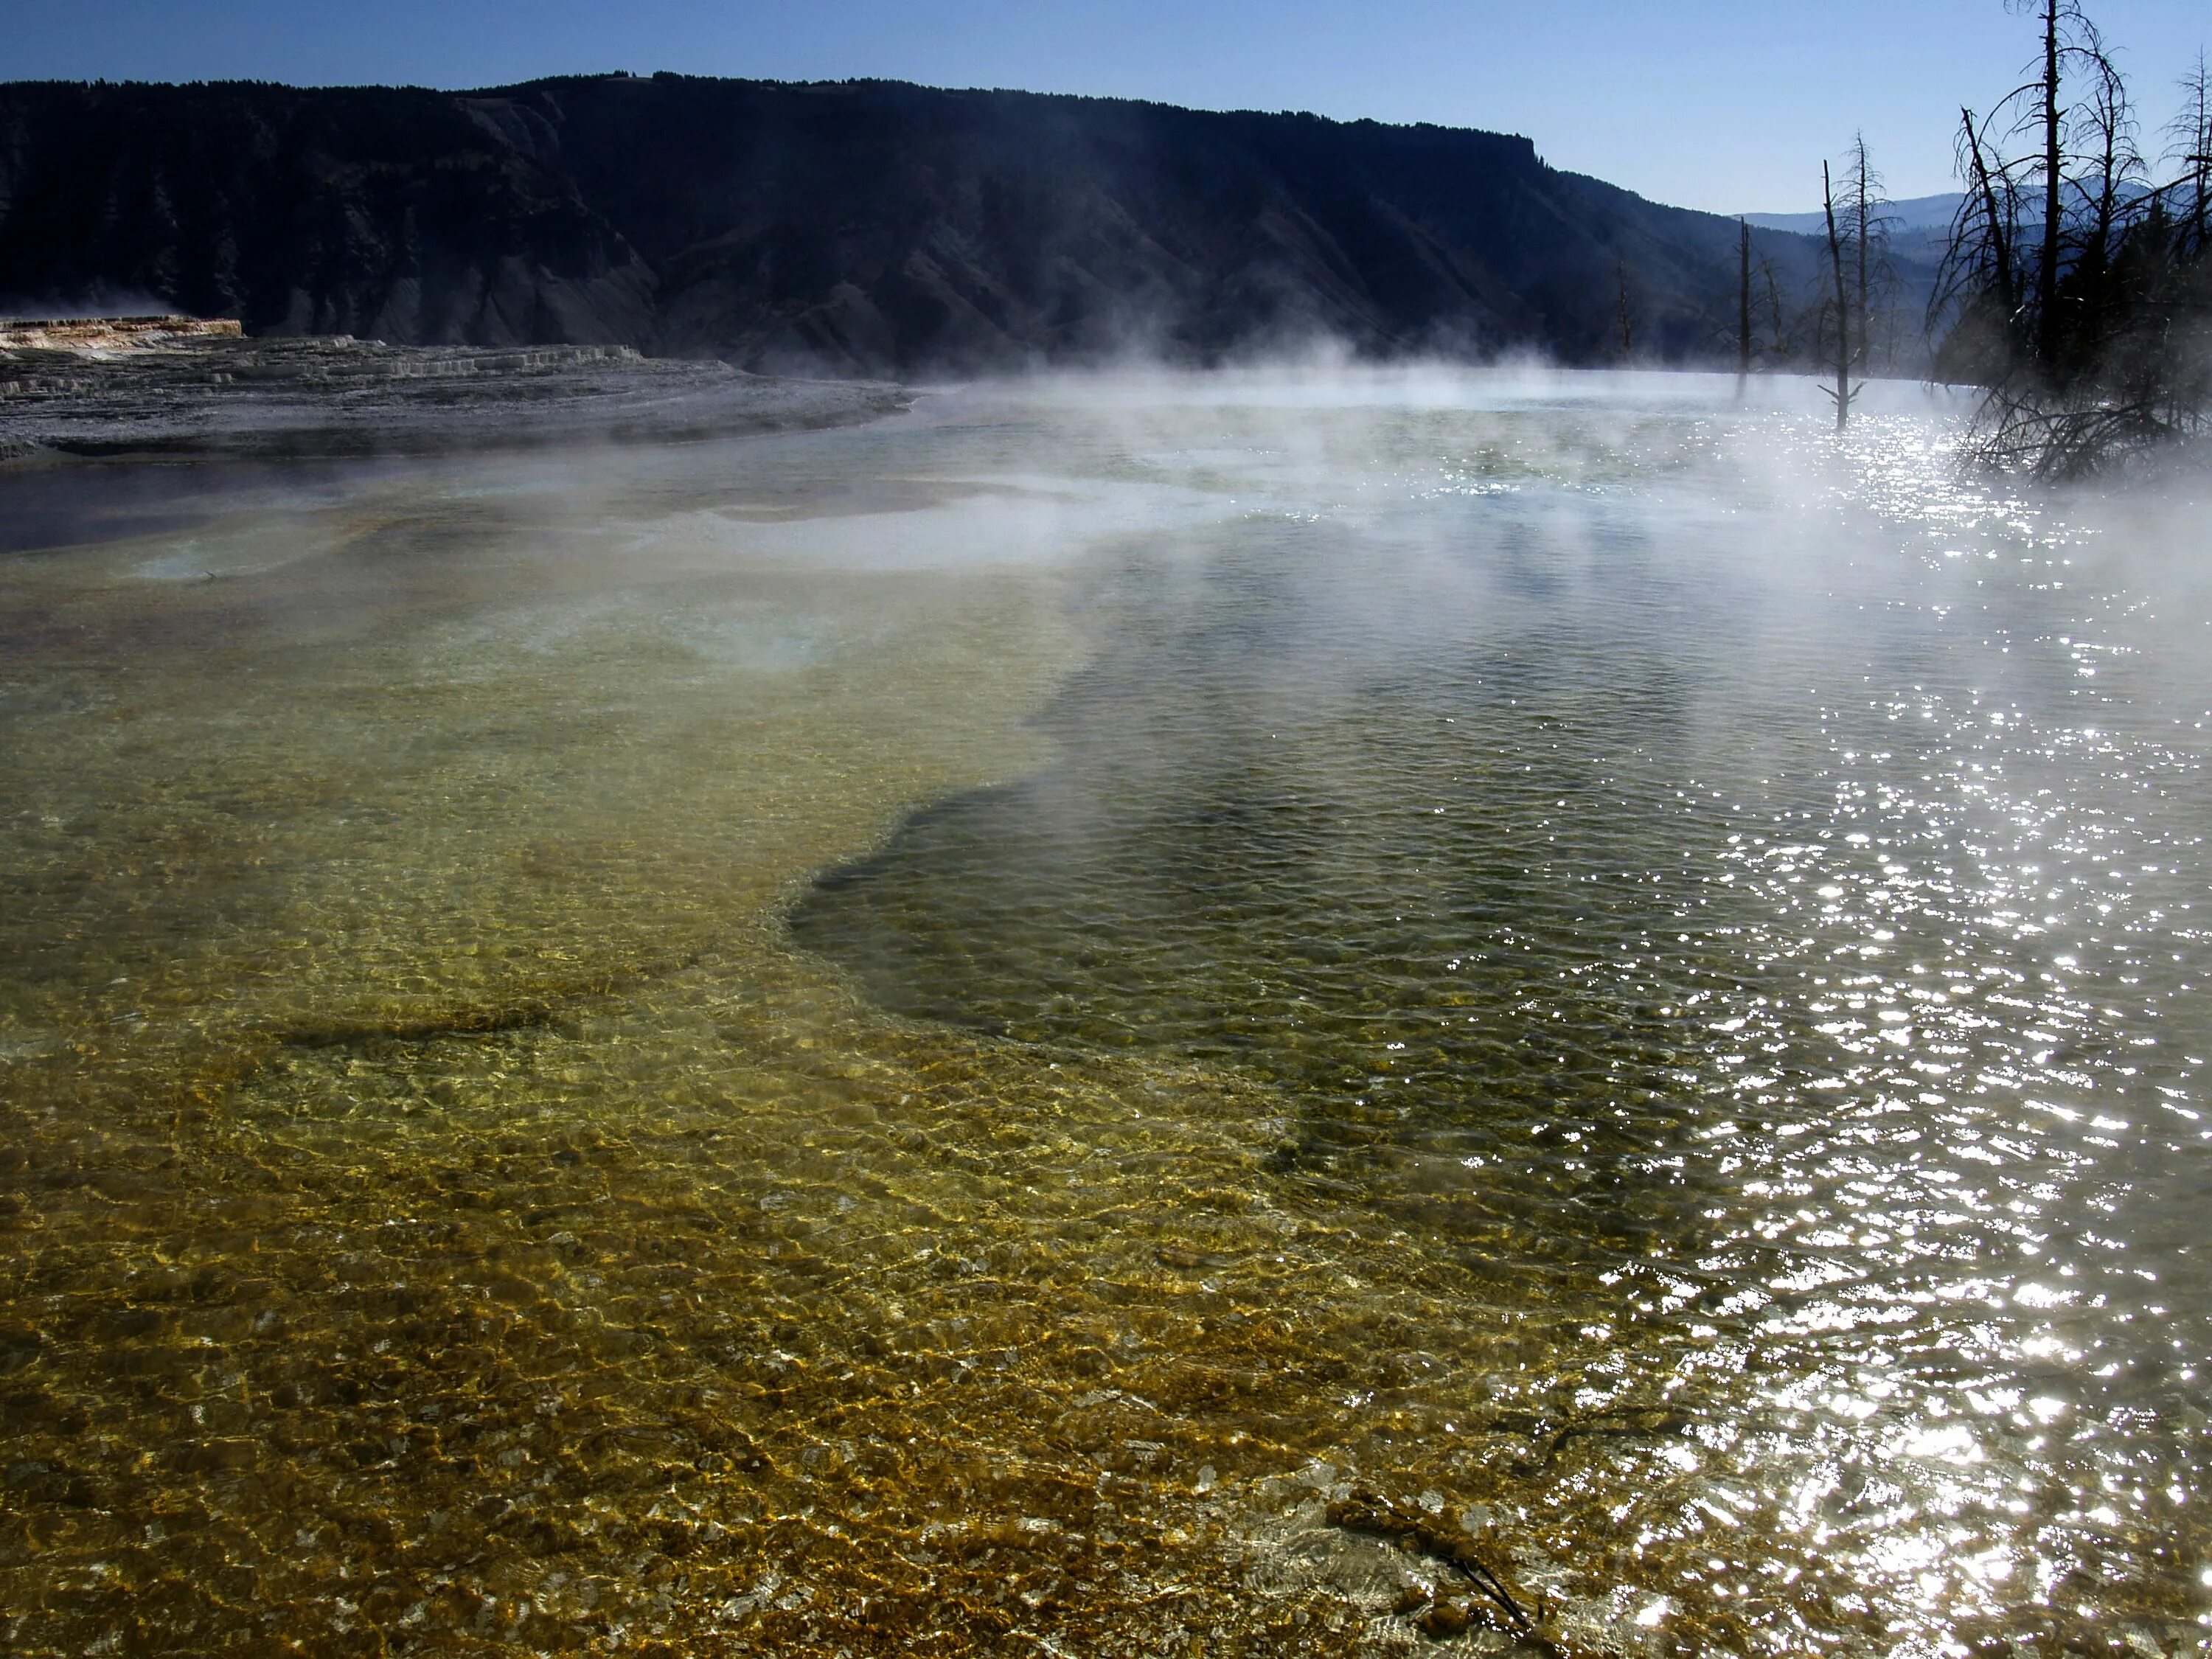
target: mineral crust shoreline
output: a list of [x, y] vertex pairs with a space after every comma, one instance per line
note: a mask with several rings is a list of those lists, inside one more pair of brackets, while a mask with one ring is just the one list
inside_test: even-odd
[[206, 325], [179, 318], [0, 324], [0, 460], [19, 465], [61, 457], [190, 459], [320, 459], [610, 442], [682, 441], [836, 426], [871, 420], [909, 408], [912, 394], [887, 382], [816, 380], [750, 374], [715, 361], [647, 358], [625, 346], [398, 347], [349, 337], [240, 337], [234, 325]]

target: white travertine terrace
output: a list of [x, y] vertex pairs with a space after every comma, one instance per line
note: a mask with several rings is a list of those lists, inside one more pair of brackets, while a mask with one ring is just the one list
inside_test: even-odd
[[240, 337], [242, 325], [234, 319], [199, 319], [174, 314], [58, 319], [0, 319], [0, 349], [58, 349], [89, 352], [158, 347], [177, 340]]

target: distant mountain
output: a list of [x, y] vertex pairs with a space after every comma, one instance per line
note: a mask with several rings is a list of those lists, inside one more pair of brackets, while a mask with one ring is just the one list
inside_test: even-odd
[[[1951, 229], [1964, 195], [1954, 192], [1881, 204], [1881, 211], [1893, 256], [1931, 266], [1940, 263], [1948, 246]], [[1782, 214], [1747, 214], [1741, 216], [1756, 228], [1824, 237], [1825, 213], [1817, 211]], [[2096, 204], [2078, 185], [2071, 185], [2061, 222], [2071, 225], [2090, 217]], [[2027, 211], [2021, 229], [2029, 244], [2039, 236], [2043, 220], [2039, 203], [2031, 197], [2023, 205]], [[2132, 205], [2152, 193], [2148, 185], [2131, 180], [2120, 187], [2120, 197]]]
[[[1882, 215], [1895, 232], [1947, 231], [1964, 197], [1960, 193], [1951, 192], [1881, 204]], [[1813, 235], [1825, 234], [1825, 213], [1818, 210], [1808, 212], [1773, 214], [1753, 213], [1739, 216], [1755, 227]]]
[[[1571, 362], [1691, 359], [1721, 350], [1734, 313], [1737, 225], [1546, 167], [1528, 139], [1474, 131], [883, 82], [800, 85], [659, 76], [557, 79], [473, 94], [405, 88], [301, 89], [259, 83], [0, 86], [0, 295], [45, 313], [127, 293], [198, 314], [239, 316], [250, 334], [344, 332], [402, 343], [616, 343], [761, 368], [905, 376], [1092, 360], [1132, 351], [1200, 362], [1330, 336], [1371, 356], [1540, 348]], [[1759, 252], [1791, 284], [1811, 273], [1815, 246], [1780, 222], [1758, 234]]]
[[[1950, 228], [1963, 195], [1954, 191], [1882, 204], [1881, 210], [1893, 257], [1930, 266], [1940, 263], [1948, 245]], [[1741, 216], [1754, 227], [1814, 236], [1825, 236], [1826, 221], [1823, 210], [1780, 214], [1747, 214]]]

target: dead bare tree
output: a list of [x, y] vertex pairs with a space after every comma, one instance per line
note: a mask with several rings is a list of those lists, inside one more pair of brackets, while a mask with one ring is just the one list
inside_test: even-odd
[[1848, 208], [1850, 222], [1849, 234], [1854, 252], [1856, 275], [1854, 293], [1856, 339], [1858, 362], [1870, 371], [1873, 349], [1873, 290], [1876, 272], [1874, 246], [1882, 222], [1876, 199], [1882, 186], [1872, 170], [1863, 133], [1855, 135], [1850, 156]]
[[[2032, 0], [2041, 47], [2032, 75], [1981, 118], [1962, 111], [1958, 165], [1966, 188], [1929, 313], [1939, 374], [1984, 387], [1971, 450], [1989, 464], [2056, 476], [2080, 475], [2212, 428], [2212, 262], [2204, 231], [2212, 143], [2212, 97], [2201, 58], [2168, 155], [2179, 162], [2179, 176], [2155, 185], [2138, 148], [2126, 85], [2095, 26], [2075, 0]], [[2030, 204], [2039, 210], [2039, 222], [2027, 223]]]
[[1824, 210], [1833, 285], [1833, 303], [1836, 341], [1835, 385], [1829, 393], [1834, 402], [1838, 434], [1845, 430], [1855, 392], [1850, 382], [1852, 356], [1850, 336], [1851, 297], [1845, 281], [1843, 242], [1838, 228], [1835, 198], [1828, 164], [1823, 161]]
[[2177, 199], [2173, 208], [2186, 246], [2192, 257], [2202, 257], [2207, 249], [2208, 221], [2212, 219], [2212, 76], [2202, 50], [2192, 70], [2179, 82], [2184, 99], [2182, 107], [2166, 130], [2170, 142], [2166, 157], [2180, 169], [2171, 188]]
[[2024, 262], [2020, 188], [2015, 168], [2007, 164], [1990, 136], [1991, 119], [1978, 120], [1972, 108], [1962, 108], [1956, 151], [1958, 170], [1966, 187], [1954, 217], [1929, 303], [1928, 330], [1935, 340], [1935, 371], [1940, 379], [1987, 385], [2033, 351], [2026, 331], [2027, 294], [2031, 280]]
[[1771, 260], [1762, 256], [1759, 264], [1772, 332], [1772, 343], [1769, 349], [1770, 356], [1777, 361], [1785, 361], [1793, 356], [1787, 318], [1780, 285]]
[[2043, 70], [2036, 118], [2041, 125], [2045, 144], [2043, 174], [2045, 200], [2037, 288], [2039, 297], [2038, 354], [2047, 362], [2055, 355], [2057, 317], [2051, 301], [2057, 286], [2063, 216], [2063, 106], [2061, 100], [2062, 47], [2060, 32], [2062, 16], [2080, 15], [2071, 0], [2041, 0], [2043, 33]]
[[2073, 360], [2067, 367], [2084, 366], [2106, 349], [2107, 329], [2125, 313], [2109, 291], [2118, 276], [2115, 263], [2128, 225], [2142, 198], [2143, 162], [2134, 143], [2134, 124], [2124, 82], [2101, 52], [2091, 63], [2092, 90], [2078, 116], [2081, 138], [2089, 146], [2070, 187], [2078, 206], [2065, 243], [2071, 257], [2051, 311], [2057, 317], [2057, 341]]
[[[2094, 26], [2074, 0], [2007, 0], [2015, 10], [2031, 9], [2039, 20], [2040, 49], [2030, 77], [2005, 94], [1978, 125], [1973, 111], [1963, 110], [1958, 166], [1968, 189], [1957, 216], [1932, 317], [1972, 298], [1972, 346], [1984, 357], [2050, 364], [2058, 357], [2064, 323], [2059, 293], [2068, 234], [2069, 133], [2068, 72], [2081, 65], [2110, 72], [2111, 62]], [[2042, 198], [2034, 221], [2026, 221], [2022, 203], [2031, 188]], [[2033, 149], [2008, 154], [2006, 142], [2033, 139]]]
[[1737, 341], [1738, 353], [1737, 399], [1741, 400], [1747, 392], [1753, 357], [1752, 319], [1752, 237], [1748, 221], [1740, 220], [1740, 270]]

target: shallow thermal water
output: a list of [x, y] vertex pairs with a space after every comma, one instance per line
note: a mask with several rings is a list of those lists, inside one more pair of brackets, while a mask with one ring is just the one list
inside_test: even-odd
[[1902, 388], [1838, 443], [1813, 399], [1691, 378], [1332, 375], [1044, 383], [930, 399], [915, 418], [842, 433], [196, 486], [188, 524], [40, 483], [43, 543], [71, 509], [105, 539], [0, 560], [0, 1632], [11, 1651], [1375, 1652], [1419, 1644], [1435, 1558], [1328, 1525], [1349, 1491], [1445, 1513], [1570, 1651], [1591, 1654], [2198, 1652], [2212, 1580], [2203, 1207], [2212, 568], [2199, 501], [2032, 498], [1960, 480], [1946, 412]]

